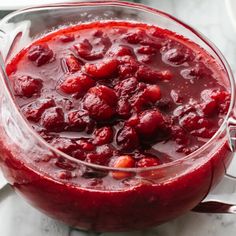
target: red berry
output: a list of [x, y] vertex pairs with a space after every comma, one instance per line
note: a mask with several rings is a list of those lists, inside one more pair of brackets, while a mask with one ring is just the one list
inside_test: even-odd
[[104, 33], [102, 30], [98, 29], [96, 29], [93, 34], [94, 37], [102, 37]]
[[199, 62], [193, 66], [189, 68], [181, 70], [181, 75], [182, 75], [184, 79], [189, 80], [199, 79], [204, 78], [202, 79], [207, 79], [212, 75], [212, 71], [208, 68], [203, 63]]
[[[203, 91], [202, 90], [201, 96], [204, 101], [203, 106], [204, 108], [204, 104], [206, 104], [212, 101], [214, 101], [216, 104], [216, 109], [215, 111], [220, 114], [226, 115], [226, 114], [228, 111], [230, 103], [230, 95], [227, 91], [220, 89], [207, 89]], [[213, 106], [213, 104], [212, 104], [208, 106]]]
[[126, 100], [125, 99], [121, 99], [119, 100], [118, 101], [117, 106], [117, 110], [116, 110], [118, 115], [124, 118], [128, 118], [131, 114], [131, 107], [130, 103]]
[[74, 46], [75, 49], [79, 56], [83, 58], [88, 56], [91, 52], [92, 50], [92, 46], [88, 40], [86, 39], [81, 42], [75, 45]]
[[33, 78], [29, 76], [20, 76], [22, 77], [17, 77], [14, 81], [14, 90], [16, 95], [21, 96], [27, 97], [29, 98], [33, 96], [34, 95], [39, 95], [40, 92], [43, 86], [43, 83], [41, 79]]
[[193, 51], [188, 48], [189, 47], [184, 46], [179, 43], [174, 41], [170, 41], [170, 42], [167, 46], [163, 47], [162, 52], [162, 58], [165, 63], [172, 65], [181, 65], [186, 62], [189, 61], [191, 61], [194, 57]]
[[41, 118], [41, 125], [49, 131], [58, 131], [63, 130], [63, 129], [65, 125], [64, 118], [64, 114], [61, 108], [57, 107], [54, 107], [47, 109], [43, 114]]
[[79, 57], [80, 57], [87, 60], [95, 60], [103, 58], [104, 54], [103, 52], [99, 51], [93, 51], [93, 47], [90, 42], [86, 39], [81, 42], [75, 45], [74, 46], [75, 49]]
[[64, 81], [59, 85], [59, 89], [63, 92], [67, 94], [71, 94], [76, 93], [80, 94], [85, 92], [95, 84], [94, 80], [89, 77], [88, 75], [80, 73], [75, 73], [77, 74], [69, 75], [68, 75]]
[[227, 91], [220, 89], [216, 89], [214, 90], [213, 90], [211, 94], [211, 98], [215, 100], [219, 103], [221, 103], [230, 99], [230, 95]]
[[85, 69], [88, 74], [94, 78], [99, 79], [103, 79], [108, 78], [113, 75], [114, 75], [117, 70], [118, 62], [116, 59], [106, 59], [108, 60], [103, 60], [103, 61], [96, 64], [87, 64], [85, 65]]
[[162, 129], [165, 125], [165, 121], [163, 116], [159, 111], [155, 110], [147, 110], [139, 114], [138, 119], [139, 117], [139, 121], [136, 127], [135, 127], [137, 131], [141, 136], [149, 139], [153, 137], [154, 136], [158, 135], [158, 130]]
[[144, 93], [145, 99], [148, 101], [152, 101], [150, 102], [154, 103], [161, 99], [161, 91], [159, 86], [157, 85], [148, 85]]
[[89, 117], [87, 113], [88, 112], [86, 112], [82, 110], [76, 110], [74, 111], [70, 111], [67, 116], [68, 116], [68, 121], [69, 129], [71, 130], [81, 131], [85, 130], [85, 128], [89, 125], [90, 121]]
[[66, 58], [66, 62], [67, 70], [72, 73], [79, 71], [81, 69], [81, 65], [77, 58], [75, 56], [71, 55]]
[[189, 131], [195, 130], [203, 128], [210, 128], [214, 125], [207, 118], [201, 117], [195, 113], [191, 112], [187, 114], [183, 116], [180, 120], [180, 125], [184, 128]]
[[88, 112], [90, 117], [98, 121], [101, 121], [108, 120], [115, 114], [115, 110], [105, 101], [100, 97], [94, 94], [87, 94], [84, 101], [84, 108], [87, 109]]
[[97, 86], [90, 89], [85, 97], [84, 104], [85, 109], [87, 109], [90, 116], [95, 119], [98, 120], [107, 120], [111, 118], [115, 113], [117, 100], [117, 97], [114, 91], [114, 90], [102, 85], [98, 86]]
[[214, 100], [210, 100], [206, 102], [205, 102], [200, 105], [201, 110], [204, 115], [205, 116], [209, 117], [215, 115], [217, 113], [218, 109], [218, 105], [216, 101]]
[[122, 79], [125, 78], [133, 77], [138, 69], [139, 65], [139, 63], [131, 56], [124, 56], [118, 61], [120, 61], [120, 65], [118, 67], [118, 71], [119, 75]]
[[29, 49], [28, 54], [28, 58], [29, 60], [34, 62], [37, 66], [41, 66], [49, 62], [50, 62], [53, 57], [53, 51], [49, 48], [47, 44], [41, 44], [39, 45], [34, 45]]
[[100, 86], [93, 87], [90, 89], [89, 89], [88, 93], [93, 94], [99, 97], [107, 103], [112, 106], [114, 106], [117, 102], [117, 97], [115, 91], [113, 89], [103, 85], [98, 85]]
[[146, 96], [146, 90], [143, 91], [145, 92], [140, 92], [136, 94], [131, 97], [131, 102], [133, 110], [134, 110], [138, 113], [145, 109], [145, 107], [148, 107], [151, 103], [150, 99], [147, 97]]
[[40, 120], [41, 116], [45, 110], [56, 105], [54, 100], [52, 99], [41, 99], [34, 102], [29, 105], [25, 106], [22, 110], [26, 118], [31, 121], [38, 122]]
[[137, 134], [134, 128], [128, 126], [124, 126], [123, 128], [118, 131], [116, 139], [117, 144], [119, 145], [122, 150], [127, 151], [132, 151], [136, 148], [138, 147], [139, 143], [139, 139]]
[[139, 80], [149, 83], [155, 83], [159, 81], [162, 81], [167, 80], [167, 81], [172, 79], [173, 75], [172, 74], [169, 70], [165, 70], [161, 71], [152, 69], [147, 66], [140, 66], [137, 71], [136, 75]]
[[94, 142], [96, 145], [100, 145], [110, 143], [112, 141], [113, 137], [113, 131], [111, 127], [101, 127], [103, 128], [96, 129], [94, 133]]
[[116, 93], [117, 91], [118, 96], [124, 96], [128, 95], [129, 96], [133, 94], [136, 90], [138, 85], [138, 82], [136, 78], [134, 77], [130, 77], [132, 78], [128, 78], [124, 80], [123, 80], [116, 85], [115, 87]]
[[132, 47], [121, 45], [119, 45], [119, 46], [112, 49], [109, 53], [109, 55], [110, 55], [114, 57], [118, 56], [120, 57], [128, 55], [130, 56], [134, 55], [134, 53]]

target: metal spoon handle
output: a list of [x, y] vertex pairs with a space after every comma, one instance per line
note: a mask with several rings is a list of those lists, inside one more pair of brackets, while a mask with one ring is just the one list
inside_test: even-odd
[[203, 202], [202, 202], [193, 209], [193, 211], [203, 213], [225, 213], [236, 214], [236, 181], [235, 177], [230, 177], [226, 174], [225, 176], [216, 188], [212, 191], [208, 195], [204, 200]]
[[202, 213], [216, 213], [220, 214], [223, 213], [236, 214], [236, 205], [224, 203], [222, 202], [212, 201], [209, 201], [201, 203], [191, 211]]

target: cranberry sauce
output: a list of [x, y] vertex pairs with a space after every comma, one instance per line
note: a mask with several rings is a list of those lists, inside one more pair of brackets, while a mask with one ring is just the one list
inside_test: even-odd
[[116, 23], [112, 22], [72, 27], [49, 35], [35, 42], [16, 57], [8, 66], [8, 73], [10, 77], [17, 101], [24, 115], [39, 134], [52, 145], [71, 156], [84, 161], [96, 164], [117, 167], [143, 167], [159, 165], [190, 154], [204, 144], [218, 129], [229, 106], [230, 96], [223, 85], [220, 70], [210, 57], [198, 46], [171, 32], [147, 25], [126, 23]]
[[[117, 22], [98, 22], [69, 27], [50, 34], [36, 41], [17, 55], [6, 68], [10, 78], [17, 102], [23, 114], [35, 130], [49, 143], [58, 149], [77, 159], [103, 166], [126, 168], [135, 167], [140, 171], [145, 167], [156, 166], [176, 160], [190, 154], [209, 140], [219, 127], [229, 107], [230, 95], [226, 88], [224, 71], [218, 65], [204, 50], [194, 43], [169, 31], [139, 23]], [[118, 231], [144, 228], [162, 223], [186, 212], [196, 206], [208, 193], [211, 187], [221, 180], [225, 170], [221, 160], [229, 159], [230, 153], [225, 137], [215, 140], [209, 152], [205, 152], [196, 158], [196, 162], [191, 159], [184, 160], [181, 164], [134, 174], [129, 172], [107, 171], [78, 164], [56, 155], [41, 154], [42, 150], [29, 152], [11, 142], [6, 142], [9, 138], [0, 125], [0, 148], [3, 170], [10, 183], [33, 205], [49, 215], [76, 227], [101, 231]]]

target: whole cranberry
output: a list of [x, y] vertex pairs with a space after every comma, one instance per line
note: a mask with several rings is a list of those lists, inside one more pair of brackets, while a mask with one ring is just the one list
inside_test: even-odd
[[155, 83], [159, 81], [167, 81], [171, 80], [173, 76], [171, 72], [168, 70], [159, 70], [153, 69], [147, 66], [142, 65], [142, 66], [139, 67], [136, 73], [137, 78], [142, 81], [149, 83]]
[[201, 104], [200, 103], [200, 108], [202, 112], [204, 115], [204, 116], [208, 117], [215, 116], [213, 115], [217, 114], [218, 110], [218, 105], [216, 101], [212, 99], [209, 99], [209, 101], [206, 101]]
[[123, 79], [131, 77], [134, 77], [137, 70], [138, 70], [139, 64], [137, 60], [132, 56], [126, 55], [128, 56], [124, 56], [119, 59], [118, 73], [120, 78]]
[[140, 142], [137, 134], [134, 128], [133, 128], [129, 126], [124, 126], [123, 128], [118, 131], [116, 139], [117, 144], [119, 145], [122, 150], [127, 151], [132, 151], [136, 148], [137, 148]]
[[214, 125], [213, 124], [209, 119], [202, 117], [197, 114], [193, 112], [190, 112], [182, 117], [179, 122], [181, 126], [185, 129], [189, 131], [191, 131], [203, 128], [210, 128]]
[[118, 65], [118, 61], [115, 59], [107, 59], [100, 62], [99, 62], [95, 64], [91, 64], [87, 63], [85, 66], [85, 69], [87, 73], [91, 76], [96, 79], [104, 79], [108, 78], [116, 73]]
[[149, 139], [158, 135], [158, 131], [161, 131], [165, 126], [165, 121], [163, 115], [157, 110], [146, 110], [138, 115], [138, 119], [139, 119], [138, 123], [135, 128], [137, 131], [141, 136]]
[[115, 114], [116, 111], [117, 97], [113, 89], [107, 87], [102, 85], [91, 88], [86, 95], [84, 101], [84, 108], [88, 110], [89, 116], [96, 120], [101, 121], [107, 120], [112, 118], [111, 117]]
[[94, 144], [99, 145], [101, 145], [106, 144], [111, 142], [113, 138], [113, 131], [111, 127], [101, 127], [103, 128], [96, 129], [94, 133]]
[[120, 57], [129, 55], [130, 56], [134, 55], [134, 53], [132, 47], [131, 47], [124, 45], [120, 45], [117, 47], [115, 47], [111, 49], [108, 53], [109, 55], [114, 57], [118, 56]]
[[[230, 102], [230, 96], [229, 92], [222, 89], [207, 89], [202, 91], [201, 96], [204, 102], [203, 102], [202, 106], [203, 110], [202, 110], [204, 114], [209, 112], [210, 114], [207, 115], [214, 115], [214, 113], [223, 114], [221, 115], [226, 115], [227, 112], [229, 108]], [[217, 107], [213, 107], [214, 104]], [[215, 104], [212, 103], [213, 100]], [[206, 108], [207, 104], [209, 104], [208, 107], [207, 106]], [[213, 106], [212, 111], [211, 108]], [[208, 103], [212, 102], [211, 103], [211, 104]], [[204, 109], [205, 107], [205, 111]]]
[[85, 92], [95, 84], [95, 83], [96, 82], [87, 75], [79, 72], [71, 75], [68, 75], [63, 82], [59, 85], [59, 89], [63, 92], [67, 94], [71, 94], [76, 93], [80, 94]]
[[156, 103], [157, 101], [161, 99], [161, 91], [159, 86], [157, 85], [148, 85], [144, 93], [145, 98], [147, 101], [151, 101], [152, 103]]
[[37, 78], [33, 78], [30, 76], [21, 76], [14, 79], [14, 91], [16, 95], [30, 98], [31, 97], [34, 95], [39, 95], [41, 90], [43, 86], [43, 82], [42, 80]]
[[73, 110], [75, 111], [71, 111], [67, 114], [68, 122], [68, 129], [71, 130], [81, 131], [85, 130], [88, 125], [89, 125], [90, 121], [90, 119], [87, 112], [83, 110]]
[[97, 48], [94, 49], [92, 44], [91, 43], [88, 39], [84, 39], [83, 41], [79, 43], [74, 45], [74, 49], [76, 50], [78, 56], [82, 58], [82, 59], [89, 60], [97, 60], [103, 58], [104, 54], [103, 48], [104, 50], [104, 44], [101, 50]]
[[58, 107], [53, 107], [48, 109], [42, 114], [41, 121], [41, 125], [49, 131], [58, 131], [63, 130], [65, 125], [64, 118], [64, 114], [62, 109]]
[[36, 66], [41, 66], [50, 62], [53, 57], [53, 52], [48, 46], [45, 42], [44, 44], [34, 45], [29, 49], [28, 54], [28, 59], [36, 64]]
[[181, 65], [186, 62], [191, 61], [193, 60], [194, 56], [193, 51], [188, 48], [189, 47], [184, 46], [177, 42], [172, 40], [166, 46], [162, 48], [161, 53], [162, 51], [162, 59], [165, 63], [176, 66], [179, 65]]
[[128, 101], [125, 99], [121, 99], [119, 100], [118, 101], [117, 106], [117, 110], [116, 110], [118, 115], [123, 118], [127, 118], [130, 117], [131, 113], [131, 106], [129, 102], [130, 101]]
[[118, 96], [129, 96], [133, 94], [136, 90], [138, 85], [138, 82], [136, 78], [134, 77], [130, 77], [132, 78], [128, 78], [124, 80], [123, 80], [116, 85], [115, 88], [116, 93], [117, 91]]
[[130, 100], [132, 105], [133, 110], [137, 113], [138, 113], [144, 110], [145, 108], [150, 106], [151, 104], [151, 103], [150, 99], [146, 96], [146, 90], [140, 92], [138, 92], [133, 95]]
[[81, 62], [79, 62], [79, 60], [73, 55], [69, 55], [69, 56], [65, 58], [66, 66], [68, 71], [72, 73], [74, 73], [80, 70], [81, 68]]
[[45, 110], [56, 105], [54, 100], [52, 99], [41, 99], [39, 100], [35, 100], [37, 101], [30, 103], [32, 104], [27, 105], [22, 109], [23, 113], [27, 119], [31, 121], [38, 122], [40, 120], [41, 116]]
[[194, 81], [192, 80], [199, 79], [207, 79], [212, 75], [212, 71], [208, 68], [202, 62], [198, 62], [193, 66], [192, 67], [181, 70], [181, 72], [180, 72], [184, 79]]

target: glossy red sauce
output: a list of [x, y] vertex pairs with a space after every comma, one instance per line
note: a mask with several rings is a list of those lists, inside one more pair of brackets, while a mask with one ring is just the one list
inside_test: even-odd
[[[75, 158], [89, 163], [120, 168], [134, 167], [138, 168], [156, 166], [176, 160], [193, 152], [207, 142], [218, 129], [226, 114], [230, 103], [230, 95], [226, 88], [223, 70], [202, 48], [190, 41], [172, 32], [144, 24], [121, 22], [108, 22], [106, 23], [94, 23], [66, 28], [43, 37], [19, 53], [8, 65], [7, 72], [10, 78], [17, 102], [23, 114], [38, 133], [49, 143], [58, 149]], [[19, 191], [29, 199], [31, 203], [48, 214], [80, 228], [99, 230], [126, 230], [154, 225], [174, 217], [192, 208], [207, 194], [212, 182], [223, 174], [221, 158], [229, 155], [227, 145], [223, 144], [211, 162], [181, 178], [160, 185], [145, 181], [140, 184], [132, 183], [132, 174], [121, 172], [107, 173], [83, 170], [78, 165], [63, 158], [44, 158], [35, 160], [38, 166], [42, 165], [45, 171], [55, 179], [65, 184], [61, 184], [42, 177], [28, 186], [20, 185]], [[27, 164], [23, 171], [17, 173], [36, 179], [37, 173], [27, 168]], [[212, 164], [215, 168], [216, 177], [212, 172]], [[51, 200], [57, 195], [56, 201]]]

